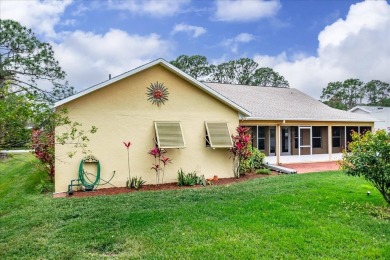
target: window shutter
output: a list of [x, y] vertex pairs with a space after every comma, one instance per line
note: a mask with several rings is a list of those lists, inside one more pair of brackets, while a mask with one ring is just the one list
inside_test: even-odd
[[205, 122], [207, 133], [208, 139], [210, 143], [210, 147], [215, 148], [229, 148], [233, 146], [231, 137], [227, 122], [226, 123]]
[[155, 128], [157, 140], [157, 144], [159, 148], [185, 148], [185, 144], [184, 137], [183, 138], [181, 123], [179, 122], [155, 122]]

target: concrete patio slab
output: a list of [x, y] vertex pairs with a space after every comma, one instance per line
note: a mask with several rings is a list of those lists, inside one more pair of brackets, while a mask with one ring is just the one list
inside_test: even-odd
[[329, 162], [323, 162], [303, 163], [296, 163], [282, 164], [282, 166], [296, 170], [298, 174], [303, 173], [315, 172], [330, 171], [334, 171], [339, 169], [339, 166], [337, 161], [331, 161]]

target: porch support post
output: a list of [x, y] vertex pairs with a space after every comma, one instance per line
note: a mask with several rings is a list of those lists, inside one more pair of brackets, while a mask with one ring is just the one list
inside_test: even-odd
[[277, 165], [278, 164], [280, 164], [280, 150], [281, 152], [280, 146], [281, 144], [280, 139], [281, 137], [280, 124], [277, 124], [276, 127], [275, 140], [276, 138], [275, 150], [277, 162], [276, 160]]
[[332, 159], [332, 144], [333, 146], [332, 141], [332, 126], [330, 125], [328, 125], [328, 147], [329, 161], [333, 160]]
[[347, 150], [347, 126], [345, 126], [344, 129], [344, 149]]

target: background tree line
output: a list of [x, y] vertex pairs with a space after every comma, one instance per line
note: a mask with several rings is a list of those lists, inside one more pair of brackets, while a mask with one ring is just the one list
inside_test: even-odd
[[388, 83], [377, 80], [372, 80], [366, 83], [358, 79], [348, 79], [343, 82], [338, 81], [329, 83], [326, 88], [324, 88], [322, 92], [321, 99], [324, 103], [331, 107], [343, 110], [348, 110], [358, 105], [385, 106], [390, 106], [390, 84]]
[[[213, 82], [272, 87], [282, 87], [286, 88], [290, 87], [289, 83], [283, 76], [276, 72], [272, 68], [264, 67], [260, 67], [254, 60], [247, 58], [242, 58], [222, 63], [218, 65], [210, 64], [205, 56], [197, 55], [190, 56], [182, 55], [170, 63], [194, 78], [200, 80]], [[321, 101], [331, 107], [343, 110], [348, 110], [357, 105], [390, 106], [390, 87], [389, 83], [378, 80], [372, 80], [366, 83], [358, 79], [348, 79], [343, 82], [331, 82], [322, 90]]]
[[194, 78], [200, 80], [223, 83], [260, 86], [269, 87], [281, 87], [286, 88], [290, 87], [288, 81], [281, 75], [270, 68], [266, 67], [259, 67], [259, 64], [253, 60], [248, 58], [242, 58], [222, 63], [218, 65], [214, 65], [209, 63], [206, 57], [198, 55], [189, 56], [185, 55], [181, 55], [176, 59], [170, 62], [170, 63]]

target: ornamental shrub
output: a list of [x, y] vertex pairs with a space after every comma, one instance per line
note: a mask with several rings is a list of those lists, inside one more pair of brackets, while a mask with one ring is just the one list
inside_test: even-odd
[[260, 169], [264, 167], [264, 164], [265, 154], [255, 147], [252, 147], [251, 150], [251, 157], [250, 157], [252, 168], [253, 170]]
[[206, 181], [204, 175], [198, 176], [196, 172], [197, 171], [191, 172], [190, 171], [187, 175], [181, 168], [178, 172], [178, 181], [177, 185], [180, 186], [190, 186], [199, 185], [206, 186]]
[[253, 172], [264, 167], [264, 164], [265, 154], [255, 147], [250, 146], [249, 144], [248, 149], [250, 152], [250, 156], [246, 158], [241, 162], [240, 167], [240, 174], [244, 174], [248, 172]]
[[342, 160], [340, 163], [340, 167], [347, 175], [354, 176], [362, 176], [373, 184], [380, 192], [388, 204], [390, 204], [390, 133], [383, 130], [379, 130], [375, 132], [368, 131], [361, 135], [355, 132], [352, 133], [352, 142], [350, 142], [348, 146], [349, 152], [344, 151]]

